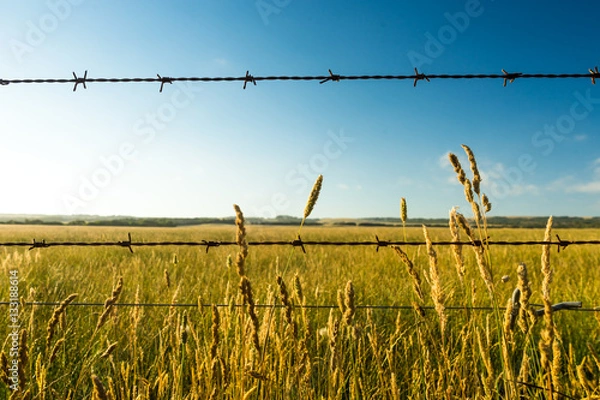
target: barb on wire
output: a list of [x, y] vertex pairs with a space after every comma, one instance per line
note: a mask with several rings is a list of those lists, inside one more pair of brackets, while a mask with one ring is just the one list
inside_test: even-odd
[[425, 80], [430, 83], [430, 79], [423, 73], [419, 73], [418, 69], [415, 66], [414, 70], [415, 74], [414, 76], [414, 80], [413, 87], [416, 87], [419, 80]]
[[205, 252], [208, 253], [211, 246], [212, 247], [218, 247], [222, 244], [220, 242], [216, 241], [210, 241], [202, 240], [203, 244], [207, 247], [206, 248]]
[[244, 80], [243, 88], [245, 91], [247, 83], [250, 82], [254, 84], [255, 87], [257, 85], [256, 80], [250, 73], [249, 75], [249, 71], [246, 71], [245, 79]]
[[128, 233], [128, 240], [126, 241], [120, 241], [119, 240], [118, 245], [123, 247], [127, 247], [132, 254], [133, 254], [132, 243], [131, 233]]
[[556, 234], [556, 235], [558, 242], [557, 246], [557, 250], [560, 254], [561, 249], [564, 250], [566, 250], [567, 246], [572, 243], [569, 241], [565, 241], [560, 238], [558, 234]]
[[331, 69], [327, 70], [329, 71], [330, 76], [320, 81], [319, 83], [322, 84], [329, 81], [340, 82], [340, 75], [332, 73]]
[[389, 244], [390, 243], [386, 241], [382, 241], [377, 237], [379, 236], [375, 235], [376, 241], [376, 252], [378, 252], [380, 247], [387, 247]]
[[596, 78], [600, 78], [600, 72], [598, 68], [598, 66], [597, 66], [593, 69], [589, 69], [590, 75], [591, 73], [591, 78], [592, 84], [596, 85], [595, 84], [596, 82], [595, 80]]
[[294, 247], [300, 247], [304, 254], [306, 254], [306, 250], [304, 246], [304, 242], [302, 240], [300, 235], [298, 235], [298, 238], [292, 241], [291, 244]]
[[5, 79], [0, 79], [0, 85], [1, 85], [5, 86], [10, 84], [10, 82], [8, 81], [3, 80]]
[[507, 81], [512, 84], [516, 78], [523, 76], [523, 74], [521, 73], [509, 73], [502, 69], [502, 71], [505, 76], [503, 80], [503, 87], [506, 87], [507, 85]]
[[31, 250], [35, 248], [45, 248], [50, 247], [50, 244], [47, 244], [45, 240], [40, 241], [42, 242], [37, 242], [36, 239], [33, 239], [33, 242], [29, 250]]
[[74, 78], [74, 83], [73, 92], [75, 92], [79, 84], [82, 84], [84, 89], [87, 89], [86, 84], [88, 71], [86, 70], [83, 77], [81, 78], [78, 77], [75, 72], [72, 73]]
[[161, 75], [157, 74], [157, 76], [161, 83], [159, 91], [159, 93], [161, 93], [163, 92], [163, 88], [165, 83], [172, 84], [173, 82], [173, 78], [167, 77], [161, 77]]

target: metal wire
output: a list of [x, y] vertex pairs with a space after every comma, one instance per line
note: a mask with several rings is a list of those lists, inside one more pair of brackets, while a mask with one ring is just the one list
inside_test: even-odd
[[[113, 306], [117, 307], [181, 307], [188, 308], [192, 307], [211, 308], [213, 304], [181, 303], [114, 303]], [[387, 310], [414, 310], [413, 306], [409, 305], [356, 305], [356, 309]], [[495, 308], [487, 306], [445, 306], [445, 309], [451, 311], [491, 311]], [[600, 307], [591, 308], [571, 307], [572, 308], [560, 306], [564, 303], [558, 303], [552, 307], [555, 312], [561, 310], [568, 311], [591, 312], [600, 312]], [[62, 302], [40, 301], [26, 302], [18, 303], [24, 306], [60, 306]], [[321, 305], [308, 304], [304, 305], [296, 305], [295, 308], [318, 309], [335, 309], [340, 307], [337, 305]], [[101, 302], [80, 302], [76, 303], [69, 303], [69, 307], [73, 306], [86, 307], [105, 307], [105, 303]], [[255, 304], [255, 308], [285, 308], [286, 306], [282, 304]], [[217, 308], [227, 308], [231, 307], [236, 308], [246, 307], [246, 304], [214, 304]], [[425, 310], [435, 310], [435, 306], [422, 306], [421, 308]], [[1, 301], [0, 305], [10, 305], [9, 301]], [[507, 307], [498, 307], [499, 310], [505, 310]], [[543, 315], [537, 312], [541, 310], [536, 310], [535, 315]], [[530, 306], [536, 306], [534, 303]]]
[[[211, 247], [238, 246], [237, 242], [233, 241], [206, 240], [196, 241], [167, 241], [145, 242], [134, 242], [129, 232], [128, 240], [103, 242], [93, 241], [88, 242], [80, 241], [49, 242], [45, 240], [39, 241], [35, 239], [31, 242], [0, 242], [0, 247], [27, 247], [31, 250], [38, 248], [63, 247], [123, 247], [132, 252], [134, 247], [179, 246], [204, 247], [207, 253]], [[374, 246], [377, 252], [381, 247], [398, 246], [419, 246], [426, 245], [426, 242], [416, 241], [391, 241], [381, 240], [375, 235], [375, 240], [365, 241], [305, 241], [299, 236], [293, 240], [249, 241], [248, 246], [287, 246], [298, 247], [306, 253], [306, 246]], [[535, 240], [523, 241], [495, 241], [491, 240], [457, 241], [432, 241], [432, 245], [443, 246], [459, 245], [464, 246], [482, 246], [486, 245], [507, 246], [556, 245], [559, 251], [573, 245], [600, 245], [600, 240], [563, 240], [556, 234], [556, 240], [546, 241]]]
[[45, 78], [23, 79], [0, 79], [0, 85], [4, 86], [12, 84], [73, 84], [73, 92], [80, 84], [87, 90], [87, 83], [160, 83], [159, 93], [162, 92], [165, 84], [171, 84], [175, 82], [243, 82], [244, 90], [249, 82], [255, 85], [260, 81], [317, 81], [321, 84], [331, 81], [338, 82], [345, 80], [355, 81], [360, 80], [412, 80], [415, 87], [418, 81], [424, 80], [429, 82], [433, 79], [501, 79], [504, 87], [508, 83], [512, 83], [517, 79], [572, 79], [583, 78], [590, 79], [594, 85], [596, 78], [600, 78], [600, 72], [597, 66], [585, 73], [510, 73], [502, 69], [502, 74], [425, 74], [414, 68], [414, 74], [398, 75], [343, 75], [335, 74], [329, 69], [329, 76], [291, 76], [287, 75], [277, 76], [253, 76], [247, 70], [245, 76], [233, 77], [172, 77], [157, 75], [157, 77], [111, 78], [89, 78], [87, 69], [81, 78], [73, 71], [73, 78]]

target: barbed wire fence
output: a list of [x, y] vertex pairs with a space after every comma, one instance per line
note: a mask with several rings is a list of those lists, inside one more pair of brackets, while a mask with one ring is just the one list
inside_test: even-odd
[[[32, 242], [0, 242], [0, 247], [28, 247], [28, 250], [57, 247], [118, 247], [127, 248], [132, 254], [134, 247], [181, 246], [186, 247], [204, 247], [206, 252], [213, 248], [239, 245], [236, 241], [207, 240], [193, 241], [133, 241], [130, 232], [127, 240], [117, 241], [50, 241], [33, 239]], [[303, 240], [299, 234], [295, 240], [280, 240], [248, 241], [248, 246], [285, 246], [298, 247], [306, 254], [306, 246], [367, 247], [373, 246], [377, 252], [381, 248], [392, 246], [422, 246], [427, 244], [423, 241], [394, 241], [382, 240], [376, 235], [375, 240], [357, 241], [343, 241]], [[556, 240], [546, 241], [539, 240], [513, 241], [478, 240], [468, 241], [433, 241], [431, 245], [444, 246], [485, 246], [489, 245], [500, 246], [519, 246], [546, 245], [557, 246], [558, 253], [571, 245], [600, 245], [600, 240], [565, 240], [556, 235]]]
[[176, 82], [242, 82], [245, 90], [248, 84], [256, 85], [261, 81], [317, 81], [321, 84], [328, 82], [375, 80], [412, 80], [415, 88], [420, 80], [429, 82], [436, 79], [466, 80], [477, 79], [494, 79], [503, 81], [503, 87], [517, 79], [577, 79], [582, 78], [591, 79], [592, 84], [596, 84], [596, 78], [600, 79], [600, 72], [597, 66], [589, 69], [587, 73], [536, 73], [508, 72], [502, 69], [502, 74], [425, 74], [414, 67], [414, 74], [394, 75], [347, 75], [335, 74], [329, 68], [329, 75], [307, 76], [290, 75], [270, 76], [253, 76], [248, 70], [244, 76], [234, 77], [175, 77], [163, 76], [158, 73], [156, 77], [110, 78], [89, 78], [87, 69], [82, 77], [72, 71], [73, 78], [0, 79], [0, 85], [5, 86], [19, 84], [72, 84], [74, 93], [81, 84], [85, 90], [88, 83], [160, 83], [159, 93], [163, 91], [165, 84], [172, 84]]
[[[33, 239], [33, 242], [0, 242], [0, 248], [19, 247], [28, 247], [29, 251], [36, 249], [45, 249], [53, 247], [117, 247], [126, 248], [133, 254], [133, 247], [152, 247], [165, 246], [188, 247], [204, 247], [207, 254], [211, 248], [231, 246], [239, 246], [238, 242], [234, 241], [207, 240], [193, 241], [168, 241], [138, 242], [133, 241], [130, 232], [126, 241], [50, 241]], [[375, 240], [357, 241], [305, 241], [299, 236], [293, 240], [248, 241], [248, 246], [289, 246], [293, 248], [299, 247], [303, 253], [307, 253], [306, 246], [367, 247], [375, 247], [376, 253], [381, 248], [396, 246], [423, 246], [427, 243], [423, 241], [394, 241], [382, 240], [376, 235]], [[556, 240], [501, 241], [485, 240], [461, 241], [431, 241], [433, 246], [523, 246], [546, 245], [556, 246], [558, 252], [574, 245], [600, 245], [600, 240], [565, 240], [556, 235]], [[115, 303], [114, 306], [127, 307], [182, 307], [186, 308], [195, 307], [202, 309], [212, 307], [213, 304], [191, 303]], [[566, 310], [584, 312], [600, 312], [600, 307], [588, 308], [583, 308], [580, 301], [567, 301], [552, 305], [554, 311]], [[387, 310], [412, 310], [414, 306], [406, 305], [357, 305], [356, 309]], [[488, 306], [453, 306], [449, 305], [444, 308], [450, 311], [492, 311], [496, 308]], [[42, 301], [35, 301], [29, 302], [21, 300], [22, 306], [60, 306], [62, 302]], [[336, 309], [339, 305], [325, 305], [303, 304], [295, 307], [310, 309]], [[68, 306], [91, 307], [105, 307], [105, 302], [78, 302]], [[284, 308], [284, 304], [255, 304], [259, 308]], [[245, 304], [214, 304], [218, 307], [245, 307]], [[543, 315], [544, 309], [533, 310], [535, 315]], [[423, 310], [434, 310], [435, 306], [422, 306]], [[9, 301], [0, 301], [0, 305], [10, 305]], [[540, 304], [529, 304], [533, 306], [544, 307]], [[501, 311], [507, 307], [499, 307]]]
[[[0, 79], [0, 86], [20, 84], [72, 84], [74, 93], [80, 84], [86, 90], [88, 83], [160, 83], [159, 92], [162, 93], [165, 85], [177, 82], [200, 82], [208, 83], [241, 82], [245, 90], [248, 84], [256, 85], [262, 81], [317, 81], [321, 84], [330, 82], [374, 80], [412, 80], [415, 88], [420, 80], [428, 82], [437, 79], [465, 80], [480, 79], [489, 79], [502, 80], [504, 87], [518, 79], [590, 79], [595, 86], [596, 78], [600, 79], [600, 72], [597, 66], [584, 73], [536, 73], [508, 72], [502, 69], [502, 74], [425, 74], [414, 67], [414, 74], [394, 75], [340, 75], [328, 70], [329, 75], [307, 76], [290, 75], [270, 76], [252, 76], [248, 70], [244, 76], [234, 77], [172, 77], [166, 76], [123, 78], [89, 78], [87, 69], [82, 77], [73, 72], [73, 78]], [[239, 245], [234, 241], [205, 240], [197, 241], [176, 241], [134, 242], [130, 233], [127, 240], [102, 242], [94, 241], [74, 241], [55, 242], [35, 239], [31, 242], [1, 242], [0, 247], [28, 247], [29, 250], [55, 247], [118, 247], [127, 248], [132, 254], [134, 247], [177, 246], [204, 247], [207, 254], [210, 248]], [[376, 236], [374, 241], [303, 241], [299, 235], [295, 240], [253, 241], [248, 242], [248, 246], [285, 246], [298, 247], [306, 254], [306, 246], [374, 246], [376, 251], [389, 246], [423, 246], [426, 242], [412, 241], [389, 241], [381, 240]], [[465, 242], [449, 241], [432, 242], [433, 246], [485, 246], [489, 245], [506, 246], [554, 245], [559, 252], [573, 245], [600, 245], [600, 240], [563, 240], [557, 234], [555, 241], [509, 241], [477, 240]], [[207, 307], [213, 306], [207, 304], [165, 303], [118, 303], [113, 306], [130, 307]], [[553, 305], [554, 311], [567, 310], [586, 312], [600, 312], [600, 307], [592, 308], [582, 308], [581, 302], [564, 302]], [[413, 306], [399, 305], [357, 305], [356, 309], [412, 310]], [[482, 306], [446, 306], [446, 310], [458, 310], [487, 311], [495, 308]], [[61, 302], [27, 302], [23, 301], [23, 305], [44, 306], [59, 306]], [[311, 309], [337, 309], [338, 305], [301, 305], [300, 307]], [[94, 303], [82, 302], [69, 304], [72, 306], [104, 306], [104, 303]], [[285, 307], [281, 304], [257, 304], [256, 307], [273, 308]], [[216, 307], [244, 307], [244, 304], [217, 304]], [[0, 301], [0, 305], [9, 305], [10, 302]], [[423, 309], [433, 309], [433, 306], [424, 306]]]

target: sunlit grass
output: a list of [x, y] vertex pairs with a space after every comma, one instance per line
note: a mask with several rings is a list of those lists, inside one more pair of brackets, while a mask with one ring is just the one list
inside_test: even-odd
[[[220, 307], [216, 331], [211, 307], [116, 307], [103, 327], [94, 332], [104, 307], [68, 307], [60, 318], [51, 341], [46, 344], [47, 326], [54, 308], [28, 305], [20, 308], [21, 327], [28, 330], [28, 359], [22, 393], [49, 398], [83, 398], [95, 390], [92, 375], [96, 375], [110, 398], [209, 398], [357, 398], [458, 397], [505, 396], [507, 386], [493, 311], [452, 310], [452, 306], [491, 306], [471, 249], [463, 248], [466, 275], [461, 285], [450, 247], [435, 247], [448, 321], [443, 345], [436, 311], [427, 308], [424, 317], [409, 309], [362, 309], [363, 305], [410, 305], [414, 300], [410, 275], [391, 248], [308, 246], [306, 255], [299, 248], [251, 246], [245, 268], [257, 305], [281, 303], [278, 274], [289, 289], [294, 331], [281, 308], [258, 308], [260, 353], [251, 345], [248, 321], [244, 308]], [[25, 301], [60, 301], [77, 292], [76, 303], [105, 303], [122, 277], [123, 287], [117, 303], [242, 304], [236, 267], [227, 265], [227, 257], [237, 255], [237, 246], [205, 248], [164, 246], [135, 248], [133, 255], [125, 248], [1, 248], [0, 257], [3, 276], [16, 267], [20, 274], [19, 292]], [[563, 392], [574, 397], [597, 395], [599, 366], [596, 352], [600, 344], [598, 320], [592, 312], [563, 311], [553, 314], [562, 352]], [[33, 238], [57, 241], [123, 241], [131, 231], [134, 241], [198, 240], [235, 240], [235, 226], [208, 226], [164, 229], [6, 226], [0, 228], [0, 241], [29, 241]], [[592, 246], [572, 246], [559, 253], [553, 248], [550, 261], [553, 269], [552, 302], [580, 300], [587, 309], [598, 305], [597, 250]], [[533, 293], [530, 302], [541, 306], [541, 246], [493, 246], [490, 250], [496, 299], [503, 307], [517, 285], [516, 264], [526, 262]], [[372, 240], [376, 234], [381, 240], [401, 240], [424, 241], [421, 228], [353, 227], [302, 227], [302, 240]], [[508, 351], [517, 377], [525, 353], [529, 359], [528, 385], [518, 386], [529, 396], [546, 396], [542, 376], [537, 345], [542, 324], [540, 319], [526, 335], [516, 328]], [[248, 241], [295, 239], [297, 227], [247, 226]], [[426, 276], [430, 264], [424, 247], [403, 247], [423, 278], [425, 307], [434, 306]], [[544, 230], [489, 229], [491, 240], [542, 240]], [[352, 281], [356, 310], [349, 324], [343, 321], [347, 281]], [[563, 239], [597, 239], [600, 230], [556, 230]], [[432, 241], [451, 239], [448, 229], [429, 228]], [[293, 277], [298, 274], [303, 299], [293, 296]], [[335, 305], [334, 309], [302, 309], [301, 305]], [[0, 298], [8, 299], [8, 284], [0, 286]], [[212, 352], [215, 331], [218, 335], [216, 353]], [[9, 395], [7, 387], [0, 383], [0, 394]], [[500, 280], [505, 274], [511, 278], [506, 284]], [[2, 325], [0, 333], [6, 336], [8, 327]], [[8, 355], [8, 340], [2, 350]], [[113, 345], [110, 355], [102, 356]]]

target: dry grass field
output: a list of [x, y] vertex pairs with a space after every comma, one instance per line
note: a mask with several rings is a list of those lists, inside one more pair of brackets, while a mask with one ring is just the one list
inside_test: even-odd
[[[463, 249], [464, 277], [460, 279], [451, 247], [435, 247], [437, 271], [432, 270], [426, 246], [403, 248], [420, 280], [421, 299], [414, 293], [414, 281], [398, 253], [391, 248], [307, 246], [307, 253], [288, 247], [249, 247], [244, 274], [250, 284], [254, 310], [252, 316], [241, 288], [236, 259], [238, 247], [199, 248], [167, 247], [137, 248], [133, 254], [122, 248], [96, 248], [2, 249], [0, 255], [3, 277], [16, 268], [19, 272], [19, 294], [23, 301], [62, 301], [75, 294], [74, 303], [102, 303], [115, 296], [115, 306], [68, 306], [57, 311], [57, 307], [21, 305], [19, 319], [24, 332], [21, 390], [32, 398], [84, 398], [94, 392], [94, 375], [109, 398], [307, 398], [508, 397], [511, 389], [531, 397], [545, 398], [548, 375], [554, 373], [553, 390], [576, 397], [597, 395], [600, 345], [598, 312], [563, 311], [552, 313], [551, 371], [547, 371], [543, 363], [544, 340], [548, 326], [543, 317], [529, 317], [506, 332], [504, 310], [470, 310], [471, 306], [505, 306], [518, 284], [517, 265], [523, 261], [527, 266], [531, 309], [543, 308], [541, 246], [490, 247], [493, 294], [480, 274], [475, 252], [468, 246]], [[597, 252], [591, 245], [551, 251], [552, 281], [549, 286], [551, 302], [581, 301], [586, 309], [598, 305]], [[56, 240], [116, 240], [126, 237], [127, 229], [111, 228], [7, 226], [0, 229], [0, 241], [45, 238]], [[423, 240], [422, 229], [304, 227], [303, 240], [371, 240], [374, 235], [386, 240]], [[206, 226], [194, 228], [130, 229], [135, 240], [234, 240], [236, 227]], [[294, 238], [298, 228], [247, 226], [247, 237], [252, 240]], [[535, 240], [545, 237], [541, 230], [502, 229], [488, 233], [495, 240]], [[592, 230], [560, 231], [561, 238], [597, 238], [600, 232]], [[441, 228], [428, 230], [432, 240], [451, 240], [449, 231]], [[129, 303], [161, 303], [164, 307], [136, 307], [118, 306]], [[414, 304], [415, 308], [362, 308], [368, 305], [403, 306]], [[0, 298], [8, 299], [8, 284], [1, 285]], [[3, 343], [4, 358], [9, 359], [10, 339]], [[6, 398], [11, 392], [3, 383], [0, 390]], [[9, 332], [6, 324], [0, 330], [4, 338]], [[269, 303], [284, 307], [262, 307]]]
[[[0, 248], [0, 262], [5, 284], [0, 285], [0, 298], [6, 300], [18, 289], [18, 327], [14, 336], [11, 324], [0, 324], [2, 341], [0, 397], [36, 399], [281, 399], [600, 398], [600, 312], [591, 310], [599, 305], [598, 250], [593, 246], [571, 246], [560, 251], [547, 245], [525, 246], [435, 246], [430, 242], [460, 240], [548, 240], [558, 233], [562, 239], [598, 239], [600, 230], [566, 230], [538, 229], [486, 229], [485, 216], [490, 204], [479, 192], [476, 167], [472, 182], [455, 166], [475, 215], [469, 221], [452, 211], [447, 228], [331, 227], [266, 227], [246, 225], [241, 210], [236, 209], [236, 225], [177, 228], [133, 228], [1, 226], [0, 242], [41, 240], [64, 241], [123, 241], [130, 232], [135, 241], [235, 240], [238, 245], [211, 248], [170, 246], [135, 248], [102, 247]], [[293, 240], [301, 231], [303, 240], [364, 241], [378, 237], [383, 240], [427, 241], [427, 245], [394, 247], [306, 246], [306, 253], [289, 246], [247, 246], [249, 240]], [[583, 310], [555, 310], [551, 305], [568, 301], [582, 301]], [[305, 212], [307, 217], [318, 193], [313, 195]], [[61, 305], [35, 305], [31, 302], [57, 302]], [[1, 306], [10, 322], [9, 305]]]

